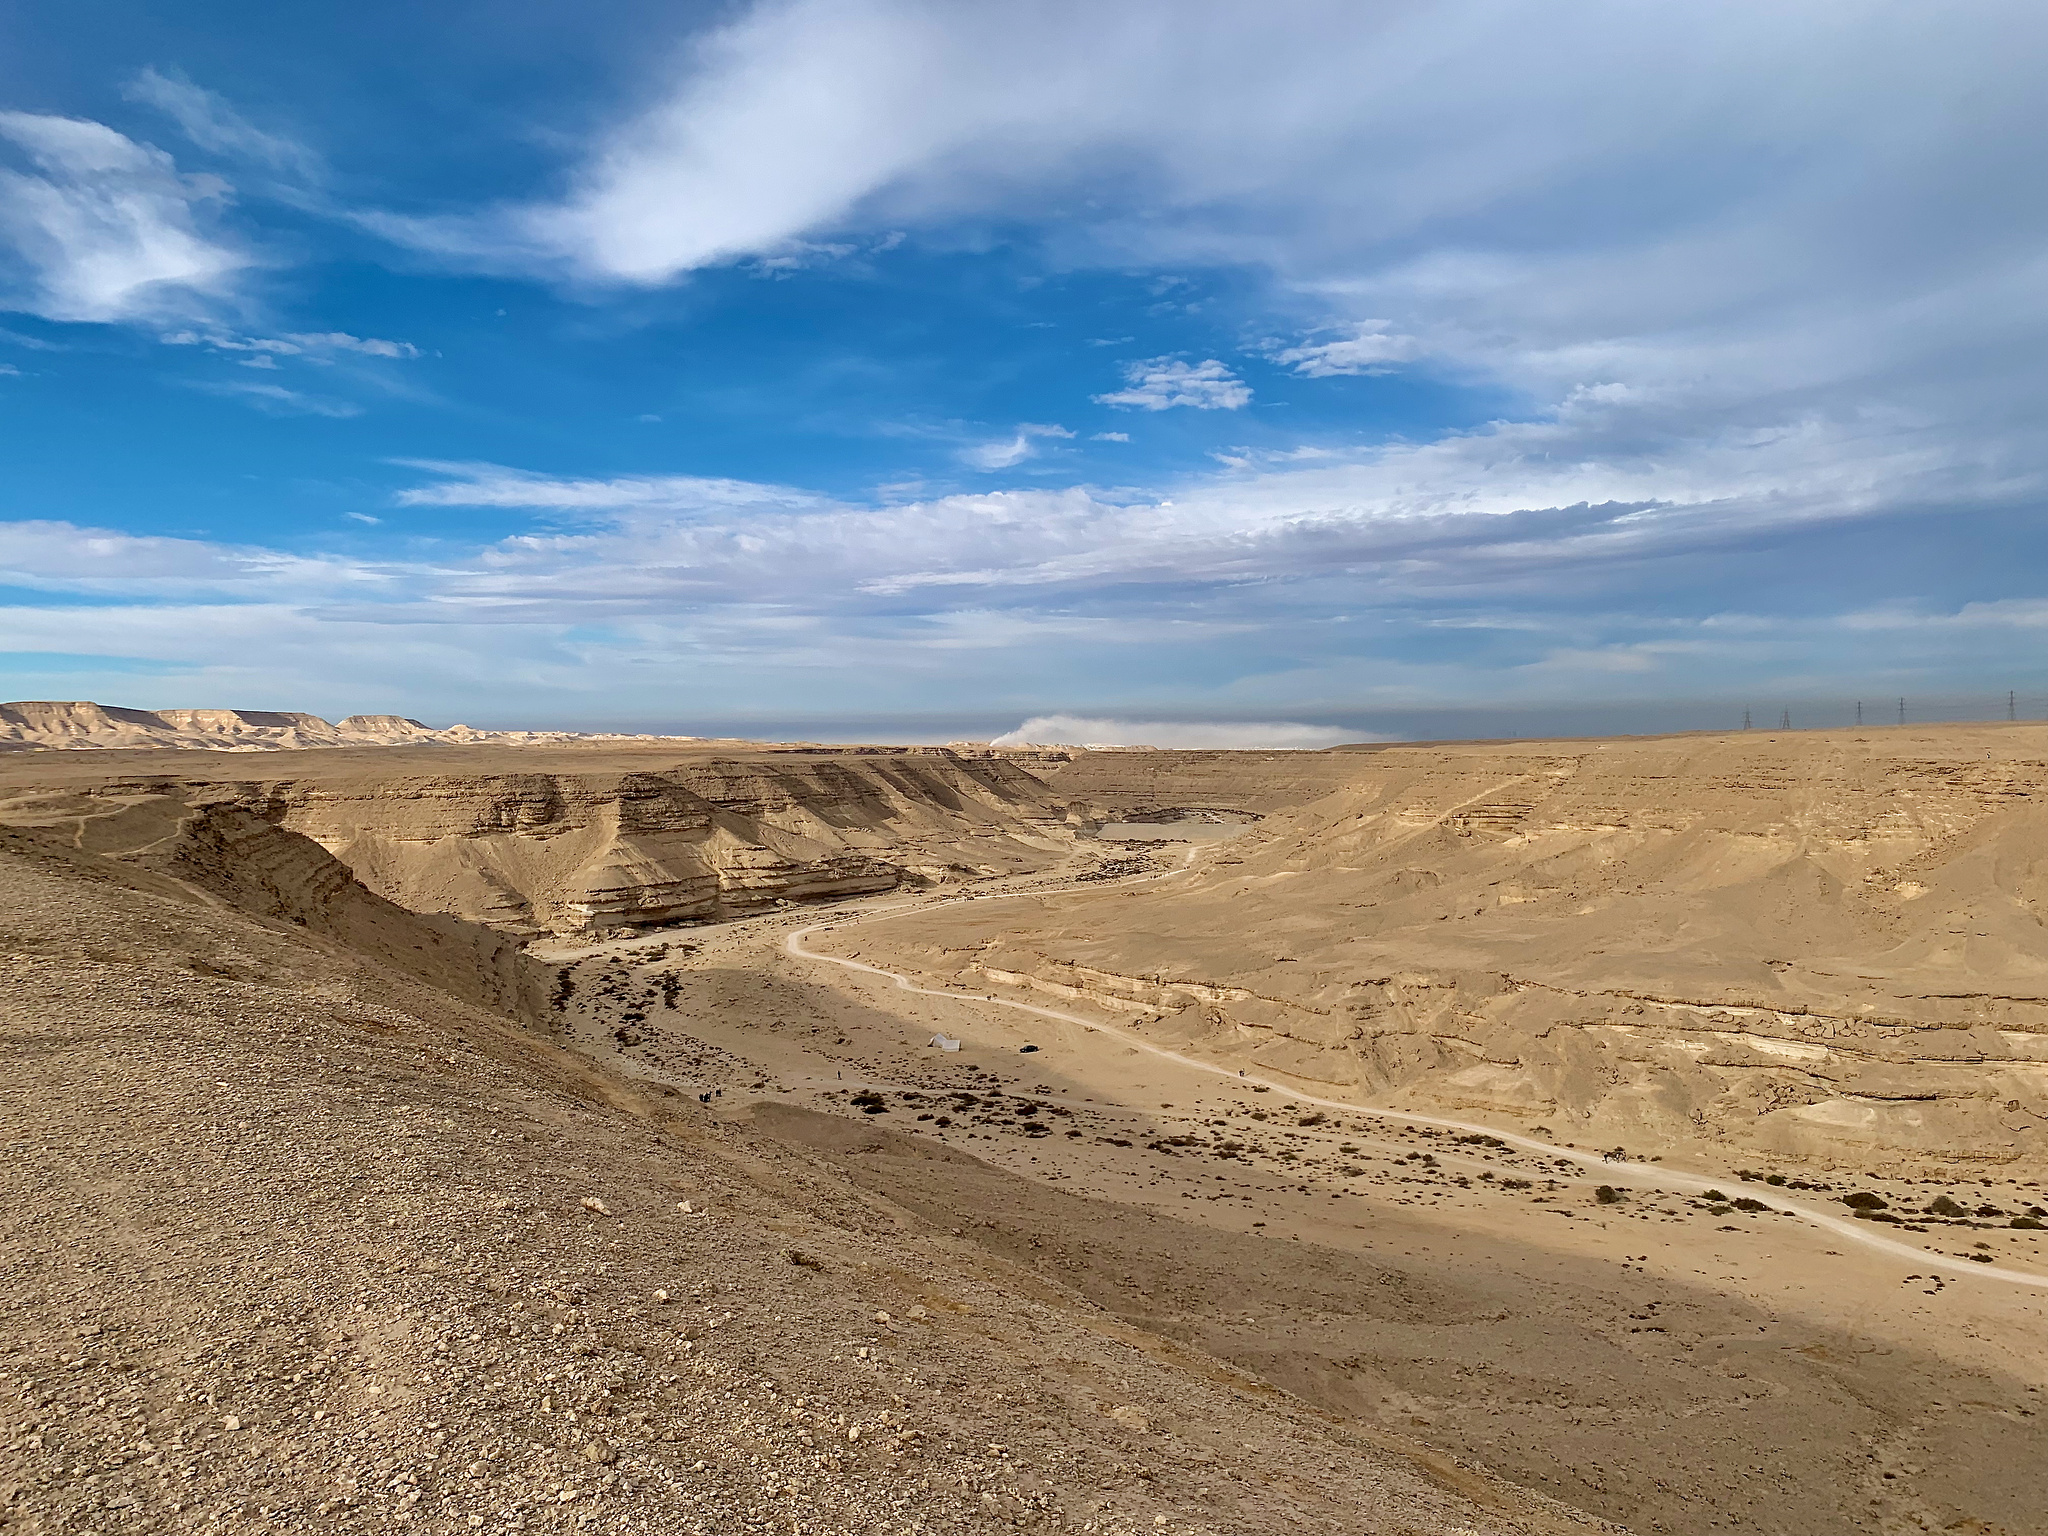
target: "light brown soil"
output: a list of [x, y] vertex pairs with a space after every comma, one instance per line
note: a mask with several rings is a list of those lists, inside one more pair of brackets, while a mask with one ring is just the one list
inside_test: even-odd
[[[1323, 774], [1350, 763], [1342, 784], [1200, 855], [1188, 877], [1132, 890], [1078, 892], [1038, 907], [954, 908], [885, 940], [908, 968], [977, 988], [1083, 1001], [1129, 1021], [1153, 1039], [1361, 1100], [1556, 1129], [1562, 1138], [1647, 1155], [1699, 1149], [1780, 1166], [2040, 1178], [2048, 1165], [2048, 726], [2021, 725], [1427, 747], [1319, 754]], [[1254, 810], [1273, 789], [1256, 754], [1210, 754], [1181, 773], [1137, 756], [1146, 799], [1183, 790], [1228, 805], [1232, 756]]]
[[115, 860], [40, 832], [0, 838], [0, 934], [10, 983], [0, 1005], [0, 1529], [9, 1532], [314, 1530], [729, 1532], [1083, 1531], [1529, 1533], [1592, 1529], [1584, 1520], [1409, 1441], [1298, 1402], [1193, 1346], [1131, 1325], [952, 1231], [954, 1223], [862, 1190], [829, 1154], [727, 1120], [687, 1095], [634, 1084], [551, 1043], [532, 1025], [464, 1001], [348, 943], [404, 944], [397, 929], [364, 930], [360, 898], [266, 912], [237, 905], [244, 881], [177, 838]]
[[[2009, 1223], [2048, 1197], [2021, 1132], [1989, 1133], [1973, 1107], [2024, 1082], [2026, 926], [2039, 898], [2032, 827], [2047, 740], [1967, 731], [1891, 737], [1883, 754], [1815, 738], [1772, 779], [1763, 741], [1597, 744], [1306, 754], [1128, 754], [1144, 784], [1089, 766], [1108, 810], [1208, 813], [1196, 840], [1089, 842], [1085, 819], [1034, 843], [1016, 834], [1039, 810], [889, 812], [870, 835], [1013, 850], [963, 904], [959, 885], [531, 949], [353, 885], [317, 841], [191, 785], [277, 784], [276, 763], [180, 755], [178, 795], [128, 793], [137, 754], [0, 761], [0, 790], [25, 830], [0, 835], [0, 938], [11, 952], [3, 1100], [0, 1531], [323, 1528], [873, 1531], [1567, 1531], [1614, 1520], [1641, 1532], [2041, 1532], [2048, 1290], [1993, 1278], [2048, 1267], [2047, 1231]], [[1790, 1064], [1805, 1082], [1933, 1084], [1940, 1134], [1793, 1142], [1753, 1123], [1800, 1108], [1727, 1094]], [[1917, 1262], [1777, 1212], [1876, 1193]], [[591, 777], [661, 769], [650, 758], [461, 752], [467, 770]], [[447, 779], [446, 765], [396, 749], [302, 754], [293, 782], [373, 784], [374, 762]], [[1458, 1084], [1454, 1035], [1514, 1062], [1536, 1089], [1506, 1102]], [[1288, 1023], [1407, 955], [1343, 1041]], [[809, 946], [959, 995], [927, 997], [784, 947], [827, 915]], [[1628, 1165], [1567, 1164], [1529, 1144], [1627, 1141]], [[1818, 992], [1847, 978], [1886, 1001], [1883, 1028]], [[1661, 963], [1671, 1017], [1626, 1014]], [[1665, 1071], [1692, 1097], [1677, 1130], [1640, 1107], [1670, 1098]], [[1526, 999], [1570, 985], [1585, 1002], [1538, 1017]], [[1910, 876], [1948, 905], [1870, 896]], [[1943, 948], [1956, 916], [2002, 938]], [[1516, 882], [1536, 897], [1479, 908], [1477, 893]], [[1771, 1055], [1821, 1042], [1840, 1062]], [[1216, 841], [1232, 808], [1263, 819]], [[1809, 1041], [1816, 1017], [1858, 1024]]]
[[[843, 1116], [879, 1107], [867, 1142], [833, 1139], [854, 1177], [897, 1202], [964, 1220], [963, 1232], [1141, 1326], [1190, 1341], [1315, 1404], [1403, 1432], [1639, 1530], [1813, 1533], [1933, 1529], [2042, 1530], [2033, 1469], [2048, 1450], [2041, 1413], [2048, 1372], [2033, 1345], [2048, 1320], [2048, 1287], [2018, 1287], [1970, 1275], [1975, 1229], [1945, 1231], [1927, 1261], [1888, 1258], [1776, 1215], [1654, 1191], [1655, 1172], [1612, 1207], [1595, 1198], [1600, 1173], [1410, 1125], [1312, 1112], [1092, 1033], [974, 1000], [906, 996], [885, 980], [831, 970], [780, 952], [794, 916], [695, 933], [692, 952], [626, 965], [648, 943], [611, 946], [575, 965], [574, 1036], [642, 1074]], [[892, 930], [930, 920], [915, 910], [811, 939], [880, 962]], [[2005, 1258], [2048, 1276], [2040, 1234], [2004, 1231]], [[758, 1123], [808, 1145], [817, 1122], [774, 1108]], [[1947, 1184], [1948, 1194], [2048, 1201], [2048, 1189]], [[905, 1152], [901, 1132], [974, 1156], [965, 1166]], [[1728, 1174], [1728, 1194], [1777, 1209], [1784, 1192]], [[1854, 1187], [1925, 1201], [1933, 1189], [1867, 1178]], [[926, 1044], [940, 1030], [965, 1041], [957, 1056]]]

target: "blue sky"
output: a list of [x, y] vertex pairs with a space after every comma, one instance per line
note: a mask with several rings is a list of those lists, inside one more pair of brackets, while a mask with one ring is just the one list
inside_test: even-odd
[[1735, 702], [2043, 690], [2044, 668], [2042, 78], [2048, 18], [2036, 5], [1235, 4], [1015, 5], [828, 0], [758, 5], [153, 6], [84, 2], [0, 21], [0, 688], [7, 696], [409, 713], [441, 723], [932, 737], [993, 734], [1033, 716], [1128, 722], [1301, 722], [1335, 736], [1718, 722]]

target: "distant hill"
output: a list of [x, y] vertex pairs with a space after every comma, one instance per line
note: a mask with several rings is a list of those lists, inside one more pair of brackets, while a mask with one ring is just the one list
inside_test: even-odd
[[562, 731], [490, 731], [459, 725], [440, 730], [399, 715], [354, 715], [335, 723], [305, 712], [191, 708], [150, 711], [82, 701], [19, 701], [0, 704], [0, 751], [46, 749], [94, 750], [148, 748], [247, 752], [323, 747], [429, 744], [538, 744], [559, 742], [652, 740], [658, 738]]

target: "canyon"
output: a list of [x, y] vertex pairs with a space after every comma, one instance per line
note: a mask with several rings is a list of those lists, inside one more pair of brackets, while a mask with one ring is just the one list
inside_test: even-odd
[[127, 1519], [192, 1533], [280, 1518], [338, 1528], [712, 1530], [1444, 1533], [2036, 1531], [2047, 1377], [2031, 1344], [2048, 1318], [2048, 947], [2041, 943], [2048, 728], [2009, 726], [1251, 752], [784, 746], [681, 738], [101, 747], [86, 736], [0, 754], [5, 1174], [0, 1260], [11, 1321], [0, 1392], [21, 1430], [0, 1454], [0, 1507], [38, 1533]]
[[295, 754], [289, 778], [246, 772], [239, 756], [217, 767], [164, 774], [150, 754], [121, 755], [117, 774], [77, 757], [15, 759], [1, 788], [0, 819], [26, 825], [106, 828], [110, 818], [251, 818], [318, 843], [369, 889], [410, 910], [461, 917], [516, 936], [565, 935], [711, 919], [791, 901], [812, 901], [1008, 873], [1065, 854], [1090, 823], [1029, 773], [1001, 759], [964, 759], [938, 748], [880, 752], [691, 749], [674, 745], [523, 750], [516, 771], [479, 761], [474, 747]]

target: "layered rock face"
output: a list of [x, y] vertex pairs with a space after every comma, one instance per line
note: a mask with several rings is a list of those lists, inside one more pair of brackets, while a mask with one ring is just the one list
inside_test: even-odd
[[[920, 969], [1062, 995], [1122, 1014], [1161, 1037], [1384, 1101], [1478, 1112], [1635, 1148], [1705, 1138], [1851, 1161], [1888, 1156], [2048, 1160], [2048, 728], [2014, 726], [1317, 753], [1345, 782], [1204, 855], [1191, 875], [1137, 889], [1068, 895], [1039, 908], [943, 912], [886, 941]], [[1143, 781], [1092, 797], [1269, 805], [1274, 789], [1251, 774], [1236, 797], [1214, 763], [1192, 772], [1136, 762]]]
[[785, 901], [820, 900], [1038, 867], [1062, 857], [1085, 822], [1033, 776], [1010, 764], [913, 749], [891, 753], [706, 755], [656, 766], [525, 772], [449, 772], [446, 751], [435, 757], [436, 772], [406, 772], [421, 760], [377, 754], [399, 772], [368, 771], [344, 755], [307, 754], [306, 771], [290, 779], [127, 777], [70, 790], [26, 791], [0, 810], [0, 820], [53, 825], [73, 815], [97, 827], [132, 798], [242, 815], [312, 840], [379, 896], [414, 912], [452, 915], [519, 936], [583, 933], [731, 916]]

